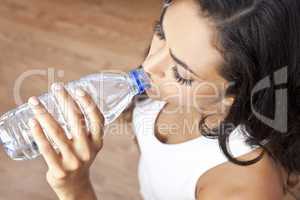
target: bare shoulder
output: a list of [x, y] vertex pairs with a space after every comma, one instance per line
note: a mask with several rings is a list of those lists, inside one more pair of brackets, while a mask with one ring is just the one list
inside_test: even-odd
[[[266, 152], [262, 159], [258, 162], [252, 165], [246, 166], [242, 166], [227, 162], [219, 165], [211, 169], [201, 176], [198, 181], [196, 195], [199, 200], [208, 200], [220, 199], [229, 200], [242, 199], [246, 200], [250, 199], [263, 200], [282, 200], [284, 195], [283, 186], [285, 174], [281, 167], [278, 166]], [[255, 158], [263, 151], [259, 148], [238, 158], [240, 160], [247, 160]]]

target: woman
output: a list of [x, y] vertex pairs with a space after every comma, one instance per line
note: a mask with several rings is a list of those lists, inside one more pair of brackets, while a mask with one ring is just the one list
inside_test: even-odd
[[[292, 178], [291, 174], [297, 174], [300, 170], [300, 122], [300, 83], [299, 79], [300, 25], [300, 3], [296, 0], [175, 0], [165, 1], [160, 19], [155, 26], [155, 32], [148, 55], [142, 66], [151, 78], [154, 89], [147, 92], [149, 99], [137, 103], [133, 113], [133, 123], [136, 136], [141, 152], [139, 175], [141, 190], [144, 199], [176, 199], [223, 200], [240, 199], [273, 200], [282, 199]], [[76, 101], [72, 99], [59, 83], [52, 86], [60, 105], [66, 105], [64, 113], [68, 118], [74, 138], [68, 141], [62, 129], [34, 96], [28, 100], [35, 113], [35, 119], [30, 121], [31, 128], [40, 150], [48, 165], [47, 180], [60, 199], [97, 199], [89, 178], [89, 168], [103, 144], [102, 137], [103, 118], [91, 98], [80, 87], [77, 92]], [[76, 102], [81, 104], [91, 122], [91, 131], [86, 134], [84, 120]], [[59, 148], [60, 154], [56, 153], [47, 140], [41, 128], [43, 125]]]

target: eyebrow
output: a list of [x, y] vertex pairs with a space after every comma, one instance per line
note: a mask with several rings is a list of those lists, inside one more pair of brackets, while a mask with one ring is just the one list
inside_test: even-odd
[[172, 49], [169, 49], [170, 55], [175, 62], [180, 65], [185, 69], [197, 77], [202, 80], [204, 80], [204, 79], [200, 77], [192, 70], [191, 69], [185, 62], [180, 60], [180, 59], [175, 56], [171, 50]]
[[[202, 80], [204, 79], [200, 77], [192, 70], [191, 71], [191, 67], [188, 66], [185, 62], [181, 60], [177, 57], [175, 56], [171, 50], [170, 48], [169, 51], [170, 55], [175, 62], [180, 65], [185, 69], [194, 75]], [[160, 17], [159, 24], [160, 22], [161, 30], [164, 36], [165, 36], [164, 28], [163, 25], [163, 21], [167, 10], [171, 3], [167, 3], [169, 4], [164, 4], [161, 16]]]

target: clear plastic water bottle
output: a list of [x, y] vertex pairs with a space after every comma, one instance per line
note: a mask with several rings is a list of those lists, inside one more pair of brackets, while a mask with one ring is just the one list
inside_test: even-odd
[[[65, 87], [72, 97], [75, 95], [75, 90], [79, 87], [86, 91], [94, 100], [104, 117], [106, 125], [115, 120], [131, 102], [134, 96], [143, 93], [146, 89], [150, 88], [150, 82], [146, 73], [141, 68], [133, 70], [126, 74], [109, 72], [93, 74], [84, 77], [79, 80], [70, 82], [65, 85]], [[15, 160], [26, 160], [33, 159], [40, 155], [38, 148], [29, 130], [28, 122], [34, 115], [29, 105], [26, 103], [6, 113], [0, 119], [0, 141], [9, 157]], [[68, 137], [72, 137], [65, 119], [54, 95], [51, 93], [46, 93], [38, 97], [41, 102], [63, 128]], [[49, 140], [56, 149], [54, 142], [44, 130]]]

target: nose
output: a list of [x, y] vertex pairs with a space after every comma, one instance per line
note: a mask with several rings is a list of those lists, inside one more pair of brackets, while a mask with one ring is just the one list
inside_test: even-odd
[[143, 65], [145, 71], [150, 74], [151, 77], [163, 78], [168, 67], [169, 63], [169, 53], [166, 46], [162, 48], [154, 54], [148, 56], [144, 62]]

